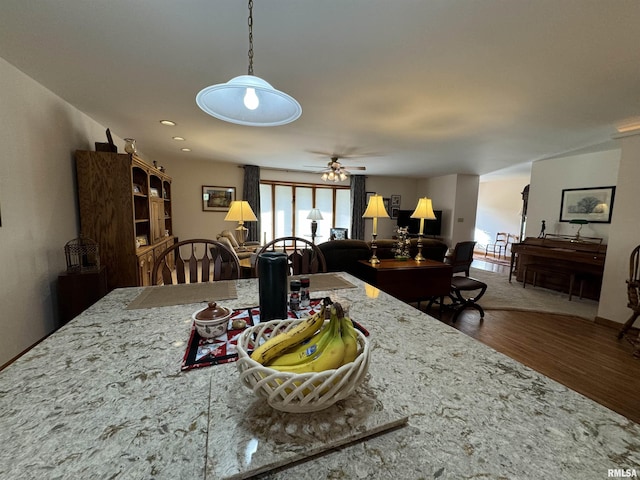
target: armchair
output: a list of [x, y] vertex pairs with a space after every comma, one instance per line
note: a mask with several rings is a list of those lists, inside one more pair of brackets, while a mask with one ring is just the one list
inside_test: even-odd
[[216, 236], [216, 240], [227, 242], [236, 253], [239, 259], [249, 258], [258, 248], [260, 246], [260, 242], [253, 241], [245, 242], [244, 248], [239, 245], [235, 236], [233, 232], [229, 230], [224, 230]]

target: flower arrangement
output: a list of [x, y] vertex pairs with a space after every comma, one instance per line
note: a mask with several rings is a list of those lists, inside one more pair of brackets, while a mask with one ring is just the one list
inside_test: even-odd
[[404, 260], [410, 258], [409, 250], [410, 242], [408, 234], [408, 227], [398, 227], [396, 231], [397, 235], [396, 239], [397, 239], [393, 249], [394, 253], [396, 259], [400, 259]]

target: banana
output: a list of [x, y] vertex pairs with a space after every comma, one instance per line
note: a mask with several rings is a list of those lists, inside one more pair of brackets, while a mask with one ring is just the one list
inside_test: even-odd
[[330, 322], [326, 322], [318, 332], [310, 338], [284, 351], [277, 357], [267, 364], [268, 367], [277, 366], [288, 366], [297, 365], [306, 361], [318, 352], [323, 350], [331, 339], [332, 331], [331, 332]]
[[338, 368], [342, 365], [345, 351], [344, 342], [340, 333], [340, 322], [337, 311], [342, 309], [339, 305], [334, 303], [331, 307], [331, 317], [329, 327], [331, 329], [330, 338], [326, 345], [323, 349], [318, 351], [306, 361], [296, 365], [269, 365], [269, 367], [279, 371], [295, 373], [299, 374], [303, 373], [318, 372]]
[[343, 317], [340, 319], [341, 323], [341, 334], [345, 347], [345, 353], [343, 361], [343, 364], [353, 362], [357, 358], [359, 345], [358, 342], [358, 336], [351, 320], [347, 317]]
[[254, 350], [250, 357], [254, 360], [264, 365], [280, 355], [280, 353], [292, 346], [297, 344], [305, 340], [314, 334], [324, 323], [325, 312], [326, 306], [323, 304], [320, 310], [313, 315], [305, 319], [288, 331], [270, 338]]

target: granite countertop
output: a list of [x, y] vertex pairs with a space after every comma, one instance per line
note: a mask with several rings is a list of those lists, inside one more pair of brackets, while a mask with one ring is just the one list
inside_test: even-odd
[[[350, 306], [351, 316], [369, 330], [372, 354], [368, 377], [352, 397], [316, 414], [287, 414], [275, 411], [240, 384], [234, 363], [181, 372], [180, 368], [191, 326], [191, 315], [201, 304], [182, 305], [129, 311], [125, 308], [143, 288], [116, 289], [0, 373], [0, 479], [74, 479], [84, 478], [169, 479], [240, 478], [255, 464], [268, 458], [293, 459], [388, 420], [408, 417], [407, 425], [330, 451], [262, 476], [275, 479], [364, 479], [465, 478], [518, 479], [563, 478], [606, 479], [610, 469], [640, 469], [640, 426], [384, 293], [365, 289], [363, 282], [347, 274], [339, 274], [358, 287], [325, 293]], [[232, 309], [258, 304], [257, 280], [237, 280], [238, 299], [220, 302]]]

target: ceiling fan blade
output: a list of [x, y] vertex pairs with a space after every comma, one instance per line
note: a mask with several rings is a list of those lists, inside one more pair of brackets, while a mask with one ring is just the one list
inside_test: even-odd
[[366, 167], [362, 166], [344, 166], [343, 164], [342, 168], [349, 170], [366, 170]]

